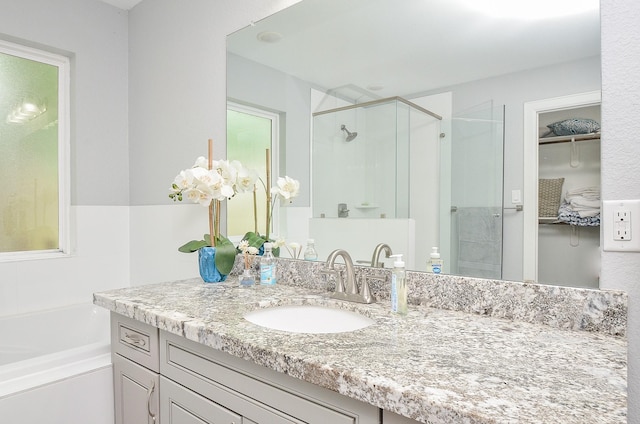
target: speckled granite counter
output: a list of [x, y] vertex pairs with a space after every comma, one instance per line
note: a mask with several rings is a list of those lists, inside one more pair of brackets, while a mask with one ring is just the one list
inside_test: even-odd
[[[326, 291], [282, 284], [272, 287], [239, 288], [234, 277], [222, 284], [205, 284], [199, 279], [136, 287], [94, 294], [94, 304], [275, 370], [425, 423], [626, 423], [626, 339], [596, 332], [573, 331], [519, 321], [414, 305], [406, 317], [390, 314], [387, 301], [368, 306], [328, 300]], [[259, 327], [243, 319], [243, 314], [257, 308], [277, 305], [306, 303], [323, 304], [358, 311], [376, 320], [372, 326], [354, 332], [335, 334], [293, 334]]]

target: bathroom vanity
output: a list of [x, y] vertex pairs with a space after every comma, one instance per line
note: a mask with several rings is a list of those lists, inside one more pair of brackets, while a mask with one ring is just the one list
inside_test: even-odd
[[[483, 314], [414, 305], [407, 316], [393, 315], [385, 298], [370, 306], [330, 299], [325, 284], [308, 284], [297, 276], [313, 276], [320, 265], [280, 260], [284, 277], [275, 287], [240, 288], [235, 277], [218, 284], [206, 284], [197, 279], [129, 288], [94, 294], [94, 303], [112, 311], [112, 340], [117, 424], [148, 422], [165, 424], [204, 423], [392, 423], [539, 423], [544, 422], [581, 423], [626, 423], [626, 339], [620, 326], [626, 318], [626, 296], [621, 293], [606, 293], [596, 302], [588, 299], [586, 309], [594, 307], [602, 314], [582, 310], [586, 330], [567, 329], [576, 308], [569, 300], [563, 313], [553, 306], [540, 309], [539, 300], [556, 295], [577, 298], [601, 294], [566, 288], [535, 288], [517, 283], [497, 282], [492, 292], [485, 293], [485, 306], [491, 296], [519, 296], [519, 289], [538, 294], [525, 300], [531, 304], [527, 319], [505, 319], [486, 309]], [[296, 333], [275, 330], [251, 323], [243, 317], [250, 311], [283, 305], [311, 305], [348, 310], [370, 318], [374, 323], [356, 331], [324, 334]], [[425, 297], [423, 304], [444, 303], [442, 296], [427, 297], [451, 284], [468, 284], [470, 292], [486, 281], [411, 273], [409, 290]], [[505, 309], [496, 297], [493, 310]], [[383, 298], [384, 286], [373, 288]], [[535, 323], [537, 313], [545, 323]], [[554, 324], [549, 324], [550, 314], [555, 314]]]

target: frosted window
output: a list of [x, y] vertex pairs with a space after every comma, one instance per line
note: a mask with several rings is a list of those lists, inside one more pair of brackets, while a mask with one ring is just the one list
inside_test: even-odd
[[[239, 160], [245, 167], [256, 170], [261, 179], [266, 182], [266, 148], [272, 149], [272, 158], [278, 157], [272, 148], [273, 135], [277, 127], [277, 116], [247, 109], [227, 109], [227, 159], [232, 160]], [[249, 231], [255, 231], [253, 194], [245, 193], [237, 196], [227, 203], [227, 236], [242, 236]], [[266, 195], [262, 183], [258, 182], [256, 194], [258, 232], [265, 235], [266, 209]], [[276, 168], [272, 166], [272, 170]]]
[[0, 254], [37, 251], [58, 252], [63, 250], [62, 224], [64, 211], [61, 188], [64, 182], [62, 170], [64, 147], [59, 124], [60, 118], [61, 76], [67, 73], [66, 59], [34, 50], [7, 43], [0, 43], [0, 182]]

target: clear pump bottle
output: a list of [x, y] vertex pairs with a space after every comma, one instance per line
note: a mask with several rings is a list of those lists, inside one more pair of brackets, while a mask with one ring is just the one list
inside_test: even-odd
[[442, 272], [443, 260], [442, 260], [439, 252], [438, 251], [438, 247], [432, 247], [432, 252], [430, 255], [428, 270], [435, 274], [439, 274]]
[[272, 253], [272, 243], [265, 243], [264, 246], [265, 251], [263, 255], [260, 260], [260, 285], [272, 285], [276, 283], [276, 265], [274, 257]]
[[408, 298], [406, 279], [405, 263], [402, 259], [402, 254], [390, 255], [396, 258], [393, 265], [391, 284], [391, 308], [392, 312], [404, 315], [408, 313], [408, 303], [407, 296]]
[[304, 252], [304, 260], [311, 261], [316, 261], [318, 258], [318, 254], [316, 250], [315, 249], [314, 243], [315, 243], [314, 239], [308, 239], [307, 242], [306, 248]]

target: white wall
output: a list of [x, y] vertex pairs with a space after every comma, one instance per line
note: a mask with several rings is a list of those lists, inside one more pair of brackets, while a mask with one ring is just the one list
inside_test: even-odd
[[[602, 51], [602, 127], [607, 129], [602, 136], [602, 200], [640, 199], [640, 143], [637, 136], [640, 132], [640, 80], [640, 42], [640, 3], [635, 0], [601, 0]], [[621, 289], [629, 294], [628, 337], [628, 423], [640, 423], [640, 253], [603, 252], [602, 259], [601, 289]]]
[[97, 0], [25, 0], [17, 1], [1, 0], [0, 5], [0, 38], [51, 51], [70, 57], [72, 78], [71, 107], [72, 111], [71, 146], [72, 255], [68, 258], [0, 263], [0, 316], [76, 303], [92, 301], [92, 292], [129, 285], [129, 193], [127, 119], [127, 13]]

